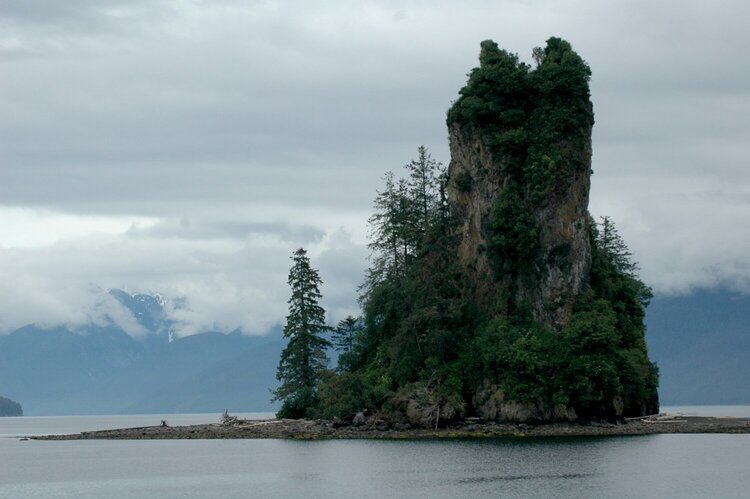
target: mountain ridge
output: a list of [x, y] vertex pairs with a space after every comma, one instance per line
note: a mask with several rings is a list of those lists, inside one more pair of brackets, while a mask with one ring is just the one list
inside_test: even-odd
[[145, 336], [134, 338], [114, 323], [103, 326], [87, 325], [73, 329], [61, 326], [46, 328], [29, 325], [0, 337], [0, 392], [23, 402], [27, 415], [72, 415], [152, 412], [253, 411], [273, 410], [268, 389], [275, 387], [275, 367], [282, 344], [280, 329], [276, 327], [266, 336], [246, 336], [237, 331], [230, 333], [208, 332], [179, 338], [172, 336], [169, 322], [157, 297], [149, 295], [130, 295], [120, 290], [110, 291], [148, 331]]
[[[26, 326], [0, 338], [0, 394], [23, 403], [26, 415], [56, 415], [134, 413], [213, 412], [227, 409], [237, 412], [271, 411], [269, 389], [276, 385], [275, 370], [279, 353], [284, 343], [279, 328], [264, 336], [246, 337], [237, 332], [226, 334], [214, 332], [179, 338], [170, 344], [166, 337], [152, 332], [144, 338], [134, 339], [120, 329], [87, 327], [75, 333], [63, 327], [45, 328]], [[661, 376], [660, 397], [664, 405], [717, 405], [750, 404], [746, 387], [750, 382], [750, 296], [722, 290], [698, 292], [683, 296], [656, 296], [646, 311], [647, 339], [650, 354], [660, 367]], [[183, 369], [192, 364], [195, 369]]]

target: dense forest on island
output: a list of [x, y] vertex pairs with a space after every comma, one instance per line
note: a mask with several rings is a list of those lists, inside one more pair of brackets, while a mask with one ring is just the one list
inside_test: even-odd
[[[480, 65], [469, 73], [467, 83], [447, 113], [452, 162], [445, 168], [421, 146], [401, 177], [392, 172], [385, 173], [384, 186], [375, 199], [371, 225], [371, 262], [359, 292], [363, 315], [342, 320], [333, 331], [333, 344], [340, 352], [336, 370], [322, 369], [320, 354], [327, 340], [312, 339], [303, 373], [316, 373], [314, 382], [305, 382], [303, 407], [279, 415], [348, 418], [363, 410], [423, 426], [434, 426], [469, 416], [508, 421], [607, 420], [658, 412], [658, 370], [648, 357], [645, 340], [644, 311], [651, 297], [650, 289], [639, 279], [637, 266], [610, 218], [593, 219], [588, 211], [593, 113], [589, 90], [590, 68], [565, 40], [550, 38], [544, 48], [533, 49], [534, 67], [489, 41], [481, 42]], [[276, 392], [286, 408], [297, 399], [283, 392]], [[319, 277], [315, 273], [311, 305], [317, 305]], [[321, 317], [315, 308], [315, 333], [324, 333]], [[291, 371], [282, 359], [280, 381]]]

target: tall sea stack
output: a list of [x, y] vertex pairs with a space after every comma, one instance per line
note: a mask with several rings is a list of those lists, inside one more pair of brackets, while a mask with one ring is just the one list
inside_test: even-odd
[[564, 40], [551, 38], [545, 49], [534, 51], [537, 67], [533, 69], [489, 40], [481, 43], [480, 66], [470, 73], [469, 80], [448, 115], [451, 158], [449, 173], [448, 196], [459, 226], [459, 260], [468, 272], [478, 301], [485, 310], [501, 314], [530, 313], [533, 319], [556, 330], [564, 328], [570, 320], [576, 297], [588, 281], [591, 264], [588, 208], [591, 166], [591, 137], [593, 113], [588, 90], [589, 68]]
[[339, 365], [340, 374], [323, 383], [319, 392], [323, 415], [347, 417], [366, 407], [417, 426], [432, 427], [471, 415], [500, 422], [613, 420], [658, 412], [658, 369], [648, 358], [643, 315], [652, 293], [637, 275], [637, 266], [611, 220], [595, 223], [588, 213], [591, 167], [591, 136], [594, 119], [589, 90], [590, 68], [565, 40], [550, 38], [544, 48], [533, 49], [534, 65], [526, 64], [491, 41], [481, 42], [480, 65], [472, 71], [447, 115], [451, 159], [446, 178], [420, 147], [418, 159], [408, 164], [409, 179], [387, 178], [386, 190], [377, 194], [373, 218], [373, 264], [366, 275], [363, 319]]

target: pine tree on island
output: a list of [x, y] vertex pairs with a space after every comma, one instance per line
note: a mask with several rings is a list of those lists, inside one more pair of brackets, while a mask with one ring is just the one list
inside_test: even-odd
[[338, 365], [338, 370], [343, 371], [350, 371], [357, 361], [356, 356], [361, 348], [360, 344], [363, 340], [362, 336], [364, 328], [363, 318], [349, 315], [344, 319], [340, 320], [336, 327], [332, 330], [332, 346], [339, 352]]
[[312, 268], [306, 250], [299, 248], [291, 257], [294, 263], [289, 273], [288, 282], [293, 292], [289, 300], [289, 311], [283, 333], [288, 342], [282, 353], [276, 377], [282, 383], [274, 392], [274, 401], [282, 401], [282, 406], [276, 416], [280, 418], [304, 418], [318, 405], [317, 387], [329, 363], [325, 352], [331, 343], [322, 335], [330, 330], [325, 321], [325, 311], [318, 303], [322, 296], [319, 289], [322, 282], [316, 269]]

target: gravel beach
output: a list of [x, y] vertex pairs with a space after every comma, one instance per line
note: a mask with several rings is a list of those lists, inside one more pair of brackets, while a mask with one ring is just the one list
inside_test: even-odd
[[456, 438], [589, 436], [617, 436], [674, 433], [750, 433], [750, 418], [681, 416], [677, 415], [660, 415], [626, 421], [616, 424], [601, 422], [586, 423], [513, 424], [477, 421], [464, 421], [436, 429], [412, 428], [403, 423], [391, 423], [375, 417], [367, 418], [363, 423], [356, 425], [339, 421], [275, 419], [271, 420], [237, 420], [229, 424], [208, 424], [184, 426], [154, 426], [85, 432], [76, 434], [39, 436], [30, 437], [37, 440], [121, 439], [126, 440], [156, 439], [281, 439], [315, 440], [326, 439], [433, 439]]

